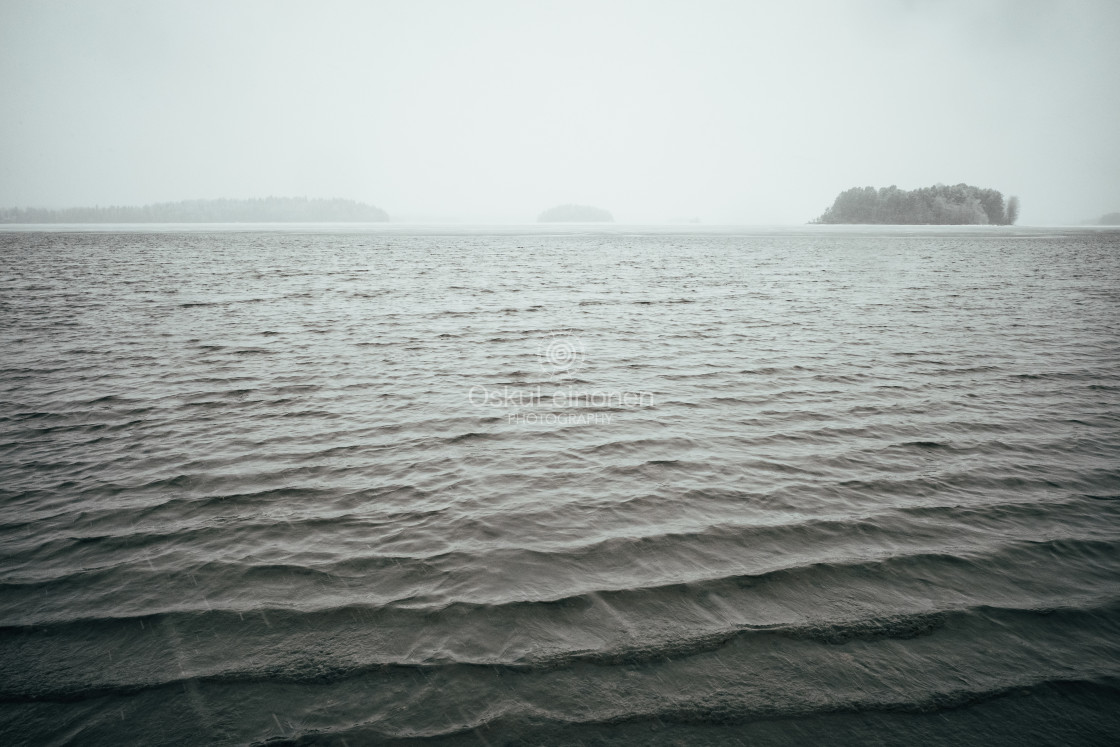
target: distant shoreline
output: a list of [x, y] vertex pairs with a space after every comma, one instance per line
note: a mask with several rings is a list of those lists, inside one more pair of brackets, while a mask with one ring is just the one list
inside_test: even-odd
[[0, 234], [67, 233], [144, 233], [268, 232], [283, 233], [315, 232], [428, 235], [488, 235], [492, 234], [559, 235], [597, 234], [605, 236], [640, 235], [791, 235], [866, 234], [869, 238], [912, 235], [1033, 236], [1055, 231], [1066, 233], [1112, 233], [1120, 231], [1120, 226], [1069, 223], [1007, 226], [964, 224], [929, 225], [923, 224], [716, 224], [686, 225], [671, 223], [463, 223], [414, 223], [334, 221], [287, 222], [249, 222], [17, 223], [0, 223]]
[[134, 206], [80, 207], [56, 209], [40, 208], [0, 208], [0, 224], [40, 224], [79, 223], [83, 224], [222, 223], [388, 222], [389, 214], [376, 206], [351, 200], [335, 198], [329, 199], [298, 197], [269, 197], [254, 199], [202, 199]]

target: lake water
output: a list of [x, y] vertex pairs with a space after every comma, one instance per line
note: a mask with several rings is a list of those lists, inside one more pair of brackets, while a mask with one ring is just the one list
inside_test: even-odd
[[1120, 727], [1120, 231], [1087, 229], [806, 227], [798, 229], [288, 227], [283, 229], [157, 227], [0, 232], [0, 731], [6, 744], [635, 744], [1114, 744]]

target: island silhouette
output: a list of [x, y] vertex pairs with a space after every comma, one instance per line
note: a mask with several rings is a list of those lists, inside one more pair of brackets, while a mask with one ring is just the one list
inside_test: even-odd
[[901, 190], [895, 185], [877, 190], [873, 187], [855, 187], [839, 193], [832, 206], [812, 222], [823, 224], [922, 224], [945, 225], [982, 224], [1013, 225], [1019, 216], [1019, 198], [1012, 196], [1006, 202], [1000, 191], [961, 183], [951, 186], [941, 184], [909, 191]]

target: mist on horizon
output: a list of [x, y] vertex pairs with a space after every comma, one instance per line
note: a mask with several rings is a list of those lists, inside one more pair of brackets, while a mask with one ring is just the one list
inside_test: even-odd
[[354, 199], [384, 208], [395, 221], [533, 222], [544, 209], [572, 202], [605, 208], [620, 222], [803, 223], [821, 214], [841, 191], [858, 186], [913, 188], [964, 182], [1022, 198], [1021, 223], [1075, 223], [1120, 209], [1120, 44], [1120, 5], [1110, 2], [869, 0], [855, 3], [621, 2], [230, 2], [16, 2], [0, 4], [0, 208], [135, 205], [200, 198], [290, 196]]

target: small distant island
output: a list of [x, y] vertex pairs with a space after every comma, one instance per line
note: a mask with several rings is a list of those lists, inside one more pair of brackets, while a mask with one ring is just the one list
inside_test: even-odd
[[953, 186], [939, 185], [907, 191], [894, 186], [877, 189], [873, 187], [852, 188], [840, 193], [831, 207], [811, 223], [828, 224], [852, 224], [1009, 225], [1016, 223], [1019, 212], [1019, 198], [1012, 196], [1005, 202], [1002, 193], [997, 190], [977, 187], [962, 183]]
[[390, 218], [385, 211], [372, 205], [344, 199], [309, 199], [305, 197], [269, 197], [256, 199], [204, 199], [162, 203], [140, 206], [85, 207], [58, 209], [30, 208], [0, 208], [0, 223], [162, 223], [293, 222], [387, 222]]
[[1120, 226], [1120, 212], [1112, 212], [1104, 215], [1098, 220], [1098, 225], [1107, 226]]
[[538, 217], [538, 222], [614, 222], [612, 214], [606, 210], [590, 206], [570, 204], [565, 204], [554, 207], [544, 211]]

